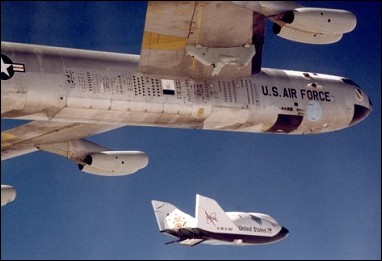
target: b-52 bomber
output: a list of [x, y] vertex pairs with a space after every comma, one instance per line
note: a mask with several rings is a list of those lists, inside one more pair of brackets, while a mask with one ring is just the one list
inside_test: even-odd
[[366, 93], [352, 79], [312, 72], [263, 68], [261, 64], [266, 19], [273, 21], [273, 32], [282, 38], [306, 44], [330, 44], [338, 41], [356, 27], [356, 17], [349, 11], [331, 9], [304, 7], [294, 2], [240, 1], [182, 1], [174, 2], [150, 1], [148, 4], [140, 55], [114, 53], [17, 43], [1, 42], [1, 119], [21, 119], [31, 121], [1, 133], [1, 161], [39, 150], [60, 155], [76, 163], [82, 171], [97, 175], [114, 176], [132, 174], [148, 165], [148, 157], [144, 151], [114, 151], [104, 146], [87, 141], [86, 137], [129, 125], [243, 132], [285, 134], [316, 134], [340, 130], [351, 126], [363, 120], [372, 111], [372, 104]]

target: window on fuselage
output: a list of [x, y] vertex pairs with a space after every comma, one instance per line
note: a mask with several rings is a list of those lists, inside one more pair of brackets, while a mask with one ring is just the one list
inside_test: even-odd
[[262, 220], [259, 218], [253, 215], [250, 215], [252, 220], [253, 220], [260, 225], [262, 225]]
[[346, 78], [342, 78], [342, 81], [347, 84], [353, 85], [359, 87], [353, 80]]

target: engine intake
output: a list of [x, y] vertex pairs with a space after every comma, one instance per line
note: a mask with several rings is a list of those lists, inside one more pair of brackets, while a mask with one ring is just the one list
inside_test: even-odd
[[274, 33], [275, 33], [281, 37], [290, 40], [299, 42], [315, 44], [324, 44], [336, 42], [341, 39], [343, 34], [352, 31], [356, 25], [356, 18], [354, 14], [348, 11], [335, 9], [315, 8], [308, 8], [302, 7], [294, 10], [285, 12], [283, 15], [274, 18], [270, 18], [275, 24], [273, 28]]
[[326, 34], [341, 34], [346, 33], [351, 31], [355, 28], [356, 24], [356, 18], [354, 14], [348, 11], [335, 9], [313, 8], [298, 8], [294, 10], [286, 12], [281, 20], [289, 24], [294, 28], [295, 28], [312, 32], [318, 32]]

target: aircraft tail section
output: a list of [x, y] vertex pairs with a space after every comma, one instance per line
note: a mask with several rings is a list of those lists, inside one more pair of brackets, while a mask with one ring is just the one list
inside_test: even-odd
[[195, 218], [185, 213], [178, 209], [170, 203], [152, 200], [152, 204], [159, 228], [161, 232], [165, 232], [167, 230], [171, 230], [183, 228], [190, 228], [195, 227]]
[[197, 194], [196, 199], [196, 216], [197, 228], [205, 230], [212, 232], [227, 233], [238, 233], [239, 231], [237, 227], [220, 206], [215, 200]]

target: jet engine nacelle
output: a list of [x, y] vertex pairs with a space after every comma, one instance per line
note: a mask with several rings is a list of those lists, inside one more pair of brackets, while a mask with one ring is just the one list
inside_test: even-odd
[[7, 205], [6, 204], [11, 202], [15, 199], [16, 195], [16, 190], [11, 186], [5, 185], [1, 185], [1, 206]]
[[116, 176], [132, 174], [141, 169], [147, 166], [148, 162], [148, 157], [144, 152], [138, 151], [101, 151], [103, 152], [90, 153], [83, 161], [87, 164], [83, 165], [79, 164], [79, 167], [82, 171], [93, 174], [107, 176]]
[[356, 25], [356, 18], [354, 14], [348, 11], [335, 9], [315, 8], [306, 8], [302, 7], [294, 10], [288, 11], [276, 19], [270, 19], [277, 23], [273, 26], [273, 31], [281, 37], [298, 42], [317, 44], [323, 44], [336, 42], [340, 40], [343, 34], [352, 31]]

